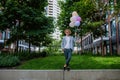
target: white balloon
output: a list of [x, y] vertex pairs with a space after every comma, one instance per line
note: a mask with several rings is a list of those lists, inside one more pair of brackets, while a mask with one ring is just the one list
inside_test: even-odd
[[71, 27], [74, 27], [74, 22], [72, 22], [68, 25]]
[[78, 13], [75, 11], [73, 11], [72, 14], [72, 16], [78, 16]]

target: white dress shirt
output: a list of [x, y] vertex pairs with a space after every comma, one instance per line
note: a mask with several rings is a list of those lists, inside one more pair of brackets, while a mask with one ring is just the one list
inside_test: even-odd
[[65, 48], [68, 49], [70, 49], [70, 36], [65, 36], [66, 42]]

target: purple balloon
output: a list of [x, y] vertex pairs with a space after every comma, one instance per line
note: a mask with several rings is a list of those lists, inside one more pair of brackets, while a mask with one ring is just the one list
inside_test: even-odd
[[75, 26], [79, 27], [80, 25], [80, 21], [76, 21], [75, 24]]
[[77, 21], [81, 21], [81, 17], [78, 16], [77, 19]]

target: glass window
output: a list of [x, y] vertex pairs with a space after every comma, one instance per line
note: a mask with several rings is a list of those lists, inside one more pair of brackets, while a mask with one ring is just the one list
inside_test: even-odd
[[6, 39], [5, 38], [5, 32], [3, 32], [2, 35], [2, 40]]
[[111, 36], [115, 36], [116, 34], [116, 27], [115, 20], [111, 21], [110, 27], [111, 25]]
[[105, 35], [106, 37], [109, 36], [109, 27], [107, 23], [105, 26]]

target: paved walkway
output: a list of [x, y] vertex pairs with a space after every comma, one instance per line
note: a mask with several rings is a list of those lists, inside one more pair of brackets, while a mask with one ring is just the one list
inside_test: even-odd
[[58, 70], [6, 70], [2, 69], [4, 70], [0, 70], [0, 80], [120, 80], [120, 69], [116, 69], [112, 70], [111, 69], [93, 70], [72, 70], [68, 71]]

